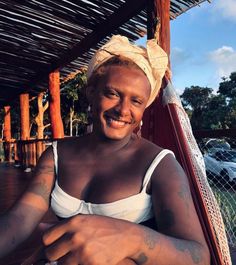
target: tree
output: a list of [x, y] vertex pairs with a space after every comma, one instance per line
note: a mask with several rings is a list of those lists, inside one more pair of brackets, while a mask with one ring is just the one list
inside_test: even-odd
[[69, 126], [69, 135], [72, 136], [73, 134], [73, 128], [77, 129], [76, 130], [76, 135], [78, 134], [79, 126], [81, 127], [81, 130], [83, 130], [87, 121], [87, 117], [86, 112], [88, 104], [86, 98], [84, 90], [85, 85], [87, 80], [86, 76], [85, 69], [81, 69], [75, 73], [70, 74], [61, 84], [61, 93], [62, 115], [66, 126], [65, 127], [67, 130]]
[[38, 113], [36, 117], [35, 116], [35, 121], [37, 125], [37, 138], [39, 139], [43, 139], [44, 137], [44, 131], [49, 125], [50, 127], [50, 123], [44, 124], [44, 114], [47, 109], [48, 109], [49, 105], [49, 104], [48, 100], [45, 100], [45, 93], [41, 92], [42, 93], [39, 93], [37, 97]]
[[229, 76], [229, 78], [223, 77], [218, 90], [217, 95], [213, 94], [213, 90], [211, 88], [195, 86], [191, 86], [190, 88], [186, 88], [181, 96], [182, 102], [184, 107], [189, 115], [191, 124], [194, 129], [219, 129], [236, 128], [236, 71]]
[[207, 87], [193, 86], [189, 87], [191, 88], [186, 87], [182, 95], [180, 96], [182, 100], [183, 105], [187, 112], [190, 116], [190, 121], [193, 128], [194, 129], [202, 129], [204, 126], [204, 116], [207, 110], [208, 105], [212, 95], [212, 89]]
[[226, 117], [227, 123], [230, 128], [236, 128], [236, 72], [232, 72], [228, 78], [223, 77], [222, 80], [223, 81], [219, 84], [219, 88], [218, 93], [219, 93], [225, 96], [227, 104], [227, 113]]

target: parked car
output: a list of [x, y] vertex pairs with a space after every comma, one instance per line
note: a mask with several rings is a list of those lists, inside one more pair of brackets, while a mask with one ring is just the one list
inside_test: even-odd
[[216, 178], [220, 180], [224, 180], [226, 182], [231, 182], [236, 183], [236, 151], [234, 150], [225, 150], [221, 149], [223, 150], [218, 150], [215, 152], [210, 152], [205, 154], [204, 156], [204, 160], [208, 177], [211, 178]]

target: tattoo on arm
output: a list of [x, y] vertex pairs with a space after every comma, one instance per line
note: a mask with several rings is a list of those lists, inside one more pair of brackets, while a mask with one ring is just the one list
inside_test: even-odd
[[140, 253], [136, 261], [137, 264], [140, 265], [145, 264], [148, 260], [147, 256], [143, 253]]
[[148, 248], [152, 250], [152, 249], [156, 248], [155, 247], [158, 243], [158, 236], [156, 235], [152, 235], [154, 234], [150, 231], [148, 229], [145, 233], [144, 237], [144, 241]]
[[198, 263], [202, 262], [201, 247], [195, 243], [195, 244], [191, 242], [185, 242], [181, 240], [174, 240], [174, 245], [177, 250], [183, 252], [188, 251], [191, 256], [192, 260], [194, 263], [195, 264], [200, 264]]
[[178, 192], [178, 196], [184, 201], [187, 209], [187, 213], [189, 214], [189, 201], [191, 197], [190, 194], [188, 187], [184, 186], [182, 186], [180, 191]]
[[34, 183], [32, 185], [30, 191], [31, 192], [42, 197], [45, 201], [47, 204], [48, 202], [51, 190], [47, 188], [46, 182], [44, 179], [43, 181]]
[[44, 166], [40, 166], [42, 167], [38, 168], [37, 173], [37, 175], [44, 174], [50, 174], [54, 173], [54, 167]]
[[175, 219], [174, 214], [171, 210], [167, 209], [161, 209], [160, 215], [160, 219], [158, 223], [158, 226], [160, 230], [167, 230], [174, 226], [175, 224]]

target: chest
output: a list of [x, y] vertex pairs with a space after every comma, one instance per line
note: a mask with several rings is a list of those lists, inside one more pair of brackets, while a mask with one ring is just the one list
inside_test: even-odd
[[70, 159], [62, 160], [59, 159], [58, 166], [58, 181], [59, 185], [62, 189], [73, 197], [94, 203], [106, 203], [111, 202], [137, 194], [141, 191], [144, 177], [147, 169], [150, 163], [150, 159], [145, 158], [138, 155], [134, 156], [121, 156], [117, 155], [102, 157], [95, 157], [79, 155]]

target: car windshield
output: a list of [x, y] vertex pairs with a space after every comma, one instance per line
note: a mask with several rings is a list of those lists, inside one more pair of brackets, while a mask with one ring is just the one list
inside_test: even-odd
[[219, 156], [217, 157], [221, 159], [220, 160], [227, 162], [235, 162], [236, 164], [236, 151], [229, 151], [225, 152], [218, 152], [217, 151], [216, 156]]
[[211, 139], [205, 144], [209, 147], [207, 148], [215, 148], [228, 149], [226, 150], [230, 149], [230, 146], [228, 142], [222, 141]]

